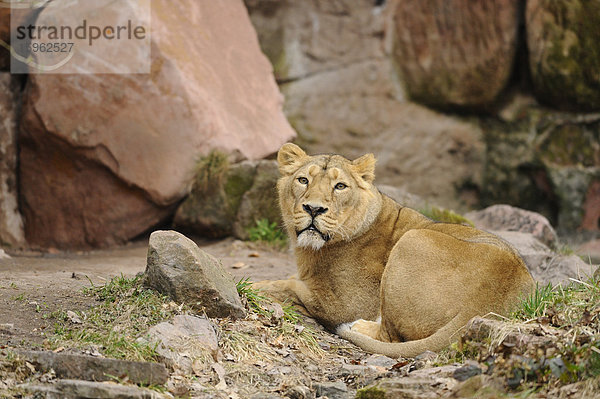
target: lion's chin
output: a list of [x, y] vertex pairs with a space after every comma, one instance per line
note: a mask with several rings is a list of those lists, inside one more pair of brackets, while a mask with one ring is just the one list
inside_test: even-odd
[[307, 248], [315, 250], [318, 250], [322, 248], [326, 242], [320, 233], [316, 231], [312, 230], [307, 230], [298, 235], [297, 240], [297, 247]]

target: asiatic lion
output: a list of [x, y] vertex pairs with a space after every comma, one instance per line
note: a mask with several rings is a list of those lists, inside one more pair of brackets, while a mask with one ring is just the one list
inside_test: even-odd
[[518, 301], [519, 296], [532, 288], [533, 280], [521, 258], [511, 246], [496, 236], [464, 225], [437, 223], [381, 194], [373, 184], [376, 159], [371, 153], [352, 161], [338, 155], [323, 155], [309, 156], [295, 144], [285, 144], [279, 151], [277, 159], [281, 175], [277, 187], [284, 223], [295, 250], [298, 274], [286, 280], [260, 282], [255, 285], [277, 300], [291, 300], [328, 329], [353, 342], [367, 351], [394, 357], [413, 357], [427, 350], [438, 351], [452, 342], [458, 332], [472, 317], [493, 312], [503, 314]]

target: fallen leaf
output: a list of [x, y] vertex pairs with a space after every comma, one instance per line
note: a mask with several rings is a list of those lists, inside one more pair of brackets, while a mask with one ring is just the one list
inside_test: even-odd
[[67, 311], [67, 317], [69, 320], [70, 321], [75, 324], [82, 324], [82, 320], [80, 318], [75, 312], [71, 311]]
[[252, 252], [248, 254], [248, 257], [255, 258], [256, 258], [260, 257], [260, 253], [256, 252]]
[[33, 373], [37, 372], [36, 371], [35, 367], [30, 363], [29, 362], [25, 362], [26, 367]]
[[214, 387], [219, 390], [223, 390], [227, 389], [227, 385], [225, 379], [226, 372], [224, 368], [221, 364], [217, 363], [213, 363], [212, 366], [213, 369], [217, 374], [218, 375], [220, 382]]

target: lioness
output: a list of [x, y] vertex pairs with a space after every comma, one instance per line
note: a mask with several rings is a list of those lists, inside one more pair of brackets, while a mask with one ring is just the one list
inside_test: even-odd
[[376, 159], [371, 153], [352, 161], [338, 155], [323, 155], [309, 156], [295, 144], [285, 144], [280, 150], [277, 158], [281, 175], [277, 186], [284, 223], [295, 249], [298, 274], [286, 280], [260, 282], [255, 285], [280, 301], [288, 299], [328, 328], [368, 351], [394, 357], [413, 357], [427, 350], [437, 351], [451, 343], [457, 332], [473, 317], [491, 312], [504, 313], [517, 302], [519, 296], [532, 288], [533, 280], [521, 258], [511, 246], [494, 235], [464, 225], [437, 223], [381, 194], [373, 184]]

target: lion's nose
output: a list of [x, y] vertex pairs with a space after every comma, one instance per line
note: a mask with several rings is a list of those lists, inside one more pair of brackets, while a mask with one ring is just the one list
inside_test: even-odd
[[328, 208], [320, 207], [316, 206], [312, 206], [308, 204], [303, 204], [303, 209], [310, 215], [314, 218], [318, 216], [319, 215], [326, 213], [328, 210]]

